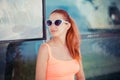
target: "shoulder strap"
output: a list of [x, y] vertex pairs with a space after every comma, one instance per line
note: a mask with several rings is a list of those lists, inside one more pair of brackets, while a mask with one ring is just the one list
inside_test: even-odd
[[49, 44], [45, 43], [45, 44], [48, 48], [48, 54], [50, 58], [51, 56], [51, 50]]

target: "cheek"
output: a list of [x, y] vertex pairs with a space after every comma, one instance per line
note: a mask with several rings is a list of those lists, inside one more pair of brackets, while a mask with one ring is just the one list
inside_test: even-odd
[[69, 26], [63, 26], [59, 28], [59, 30], [64, 31], [66, 32], [69, 28], [67, 27]]
[[64, 32], [65, 31], [65, 27], [61, 26], [63, 27], [59, 27], [58, 30], [60, 32]]

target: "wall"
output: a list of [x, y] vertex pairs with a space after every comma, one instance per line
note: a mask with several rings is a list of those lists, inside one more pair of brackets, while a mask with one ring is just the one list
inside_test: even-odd
[[[83, 15], [84, 11], [81, 11], [80, 4], [79, 6], [80, 1], [83, 1], [84, 4], [92, 9], [92, 10], [95, 9], [95, 11], [99, 10], [100, 7], [101, 9], [101, 5], [98, 4], [98, 2], [94, 2], [94, 0], [75, 0], [77, 1], [71, 0], [46, 0], [45, 3], [46, 15], [46, 19], [47, 19], [50, 12], [55, 9], [60, 8], [67, 10], [71, 16], [75, 19], [79, 29], [82, 37], [81, 42], [81, 52], [83, 60], [83, 64], [86, 78], [86, 80], [113, 80], [120, 79], [120, 77], [117, 75], [120, 75], [120, 45], [120, 31], [117, 29], [114, 30], [113, 27], [109, 28], [109, 29], [104, 26], [104, 28], [100, 29], [98, 28], [100, 27], [95, 27], [90, 25], [89, 19], [84, 16], [86, 15]], [[11, 76], [14, 80], [34, 80], [35, 74], [35, 66], [37, 55], [38, 49], [40, 45], [44, 42], [43, 40], [40, 40], [36, 41], [30, 41], [14, 43], [0, 43], [0, 80], [11, 80]], [[111, 22], [112, 21], [108, 19], [108, 23], [111, 23], [108, 25], [115, 25]], [[109, 1], [104, 3], [109, 4], [111, 1], [115, 1], [113, 0]], [[85, 14], [88, 15], [89, 15], [90, 12], [89, 12]], [[47, 28], [47, 33], [49, 33], [49, 32]], [[47, 35], [48, 38], [51, 35]], [[83, 7], [86, 9], [87, 9], [87, 7]], [[100, 16], [103, 17], [104, 20], [104, 16]], [[5, 75], [7, 76], [5, 79]], [[103, 4], [103, 3], [102, 1], [101, 4]], [[98, 1], [100, 0], [95, 0]]]

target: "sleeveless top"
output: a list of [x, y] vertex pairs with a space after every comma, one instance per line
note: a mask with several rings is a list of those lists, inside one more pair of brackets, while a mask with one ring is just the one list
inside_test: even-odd
[[48, 48], [49, 54], [48, 52], [49, 58], [47, 64], [46, 76], [46, 80], [74, 80], [74, 75], [78, 72], [80, 68], [79, 67], [79, 62], [78, 64], [77, 60], [74, 59], [65, 61], [66, 60], [59, 60], [55, 58], [52, 56], [50, 47], [46, 42], [46, 44]]

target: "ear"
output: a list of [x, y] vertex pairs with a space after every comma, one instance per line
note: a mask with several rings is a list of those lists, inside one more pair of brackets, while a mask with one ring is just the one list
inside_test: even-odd
[[67, 23], [67, 28], [68, 30], [71, 26], [71, 23]]

